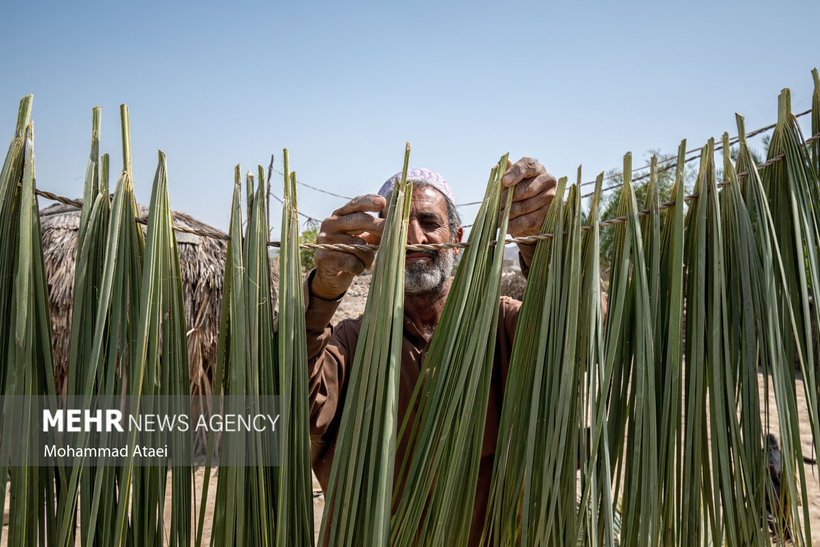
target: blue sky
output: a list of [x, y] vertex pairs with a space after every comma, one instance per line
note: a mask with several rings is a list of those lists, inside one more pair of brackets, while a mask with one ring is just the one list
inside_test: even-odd
[[[159, 148], [168, 154], [171, 205], [223, 230], [227, 227], [234, 164], [241, 163], [243, 171], [268, 163], [272, 152], [281, 170], [281, 148], [290, 148], [291, 165], [301, 180], [348, 196], [375, 191], [385, 179], [400, 168], [405, 140], [412, 143], [411, 165], [437, 169], [451, 182], [459, 202], [479, 200], [491, 166], [501, 154], [537, 156], [555, 175], [570, 175], [582, 163], [588, 180], [598, 172], [620, 166], [624, 152], [632, 150], [639, 166], [651, 148], [673, 153], [684, 136], [694, 148], [727, 130], [734, 134], [734, 112], [745, 114], [749, 130], [775, 121], [777, 92], [789, 86], [795, 113], [811, 107], [811, 68], [820, 65], [820, 2], [643, 3], [639, 2], [486, 3], [470, 2], [358, 3], [197, 3], [5, 2], [0, 19], [0, 137], [11, 138], [19, 98], [34, 93], [35, 152], [39, 187], [67, 196], [80, 197], [90, 141], [91, 107], [103, 106], [102, 149], [112, 155], [114, 175], [121, 169], [118, 105], [125, 101], [130, 107], [137, 198], [147, 203]], [[344, 202], [300, 186], [300, 210], [320, 219]], [[461, 212], [469, 223], [478, 208], [466, 207]], [[277, 208], [272, 228], [279, 228]]]

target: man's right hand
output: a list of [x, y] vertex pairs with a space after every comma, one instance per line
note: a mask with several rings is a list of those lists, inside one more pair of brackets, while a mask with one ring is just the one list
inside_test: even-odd
[[[355, 198], [337, 210], [328, 218], [323, 221], [317, 239], [317, 244], [339, 244], [362, 245], [379, 240], [386, 220], [368, 213], [377, 213], [383, 210], [387, 204], [384, 197], [374, 194], [368, 194]], [[310, 288], [313, 295], [329, 300], [334, 300], [346, 292], [352, 282], [354, 276], [372, 267], [376, 251], [341, 251], [322, 249], [317, 249], [314, 258], [317, 270]]]

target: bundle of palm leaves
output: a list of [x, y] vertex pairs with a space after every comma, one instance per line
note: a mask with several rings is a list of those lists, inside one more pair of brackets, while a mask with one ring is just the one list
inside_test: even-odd
[[403, 271], [412, 185], [407, 183], [410, 146], [406, 147], [401, 179], [394, 181], [379, 253], [375, 263], [371, 291], [367, 301], [362, 327], [351, 372], [348, 404], [344, 407], [324, 512], [320, 537], [323, 542], [332, 545], [385, 545], [389, 538], [397, 432], [398, 384], [402, 345], [404, 277]]

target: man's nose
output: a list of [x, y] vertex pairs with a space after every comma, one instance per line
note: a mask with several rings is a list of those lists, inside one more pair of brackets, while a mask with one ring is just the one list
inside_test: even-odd
[[426, 235], [421, 228], [419, 223], [414, 219], [410, 219], [408, 226], [408, 238], [407, 240], [408, 244], [422, 244], [427, 243]]

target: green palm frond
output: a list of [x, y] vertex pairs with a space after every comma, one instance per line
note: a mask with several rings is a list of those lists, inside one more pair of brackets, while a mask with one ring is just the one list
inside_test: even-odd
[[[3, 346], [3, 393], [7, 402], [10, 396], [22, 396], [23, 405], [6, 403], [3, 415], [3, 432], [22, 431], [22, 438], [4, 437], [0, 454], [6, 462], [10, 450], [23, 450], [17, 455], [28, 459], [37, 446], [39, 428], [35, 402], [37, 396], [55, 397], [51, 344], [51, 323], [37, 201], [35, 193], [34, 141], [33, 126], [29, 119], [32, 97], [28, 96], [21, 101], [15, 135], [0, 177], [0, 253], [3, 259], [0, 299], [0, 337], [5, 338]], [[53, 486], [58, 479], [57, 469], [15, 466], [10, 468], [8, 544], [25, 545], [36, 543], [39, 537], [53, 541], [55, 536], [57, 503]], [[4, 471], [2, 481], [4, 502], [7, 476]]]
[[401, 180], [394, 181], [383, 234], [373, 273], [372, 288], [367, 301], [361, 332], [356, 349], [347, 397], [350, 402], [343, 410], [319, 539], [330, 545], [386, 545], [389, 539], [397, 429], [398, 383], [401, 360], [404, 296], [404, 264], [412, 186], [407, 180], [410, 146], [406, 146]]
[[[283, 210], [281, 262], [288, 269], [280, 271], [279, 316], [279, 377], [268, 383], [274, 388], [266, 393], [279, 393], [282, 398], [282, 406], [286, 411], [286, 431], [281, 440], [282, 444], [276, 505], [277, 545], [312, 546], [314, 539], [314, 531], [310, 461], [310, 442], [307, 373], [308, 368], [305, 330], [304, 299], [299, 241], [296, 178], [295, 173], [289, 172], [288, 151], [285, 149], [285, 186]], [[264, 197], [262, 172], [260, 167], [260, 188], [255, 199], [260, 219]], [[267, 256], [267, 246], [259, 247], [259, 254]]]
[[498, 306], [503, 246], [489, 246], [491, 240], [505, 238], [512, 192], [508, 193], [505, 212], [499, 224], [501, 205], [501, 180], [507, 161], [506, 154], [492, 171], [483, 202], [469, 237], [470, 246], [462, 258], [422, 368], [427, 374], [423, 374], [410, 403], [411, 408], [418, 403], [418, 410], [412, 423], [407, 413], [399, 435], [409, 435], [411, 449], [404, 455], [399, 479], [402, 489], [397, 511], [392, 523], [392, 545], [429, 544], [461, 544], [467, 541], [471, 523], [491, 379], [495, 338], [493, 334], [498, 322]]

